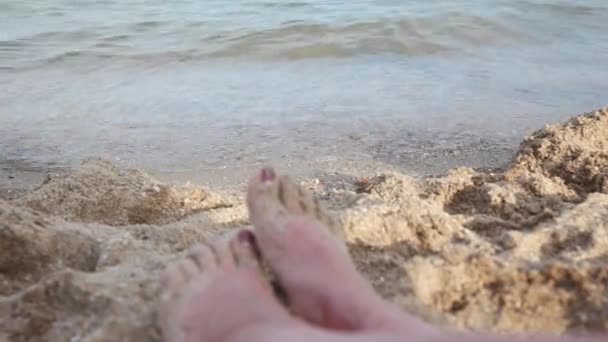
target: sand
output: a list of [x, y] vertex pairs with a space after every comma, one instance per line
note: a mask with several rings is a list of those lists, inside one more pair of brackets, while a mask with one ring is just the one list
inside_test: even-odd
[[[537, 333], [600, 332], [608, 331], [608, 109], [603, 109], [542, 129], [523, 141], [518, 154], [504, 171], [492, 173], [463, 168], [453, 169], [446, 176], [417, 179], [393, 172], [371, 175], [365, 178], [303, 181], [328, 207], [342, 225], [347, 243], [359, 269], [383, 297], [442, 328], [502, 333], [529, 332]], [[155, 322], [159, 272], [191, 245], [249, 224], [242, 194], [229, 196], [191, 185], [180, 187], [166, 185], [139, 171], [124, 171], [101, 159], [89, 159], [71, 175], [51, 177], [38, 188], [10, 200], [0, 200], [0, 341], [160, 341], [160, 334]]]

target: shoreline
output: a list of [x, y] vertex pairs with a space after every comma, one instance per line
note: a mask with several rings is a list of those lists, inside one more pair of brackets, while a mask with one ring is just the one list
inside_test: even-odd
[[[468, 167], [481, 171], [498, 171], [505, 168], [517, 152], [517, 146], [507, 147], [497, 147], [492, 144], [480, 144], [472, 147], [458, 146], [454, 148], [432, 149], [422, 149], [405, 153], [396, 152], [398, 147], [379, 146], [387, 151], [373, 159], [351, 160], [340, 160], [336, 158], [323, 161], [277, 160], [268, 163], [289, 172], [298, 178], [310, 180], [341, 175], [345, 177], [363, 177], [387, 171], [398, 172], [420, 178], [445, 175], [449, 170], [459, 167]], [[142, 170], [170, 184], [191, 183], [221, 191], [234, 192], [242, 190], [253, 170], [263, 167], [267, 163], [241, 163], [237, 161], [224, 167], [193, 170], [157, 170], [146, 168]], [[78, 168], [63, 167], [52, 164], [46, 165], [27, 160], [0, 158], [0, 199], [11, 200], [37, 188], [51, 175], [66, 175]], [[389, 164], [382, 161], [393, 157], [393, 163]]]
[[9, 200], [16, 198], [39, 187], [49, 175], [58, 173], [67, 174], [70, 170], [58, 168], [51, 165], [35, 165], [25, 160], [20, 160], [0, 158], [0, 199]]

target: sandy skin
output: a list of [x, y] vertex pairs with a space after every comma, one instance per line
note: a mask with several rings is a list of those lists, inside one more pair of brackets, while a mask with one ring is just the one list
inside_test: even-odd
[[[321, 341], [430, 341], [459, 340], [499, 341], [503, 338], [476, 336], [449, 336], [419, 320], [406, 314], [380, 298], [357, 271], [340, 239], [336, 236], [338, 230], [313, 196], [285, 176], [279, 176], [271, 168], [265, 168], [249, 182], [247, 202], [254, 231], [244, 230], [206, 245], [197, 245], [190, 250], [185, 258], [167, 267], [162, 279], [163, 290], [159, 320], [165, 340], [169, 342], [196, 341]], [[260, 267], [261, 257], [267, 262], [275, 273], [288, 298], [289, 311], [277, 300]]]

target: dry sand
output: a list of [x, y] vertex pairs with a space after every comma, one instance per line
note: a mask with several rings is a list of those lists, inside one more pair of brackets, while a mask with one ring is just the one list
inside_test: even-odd
[[[446, 328], [494, 332], [531, 332], [554, 333], [608, 330], [608, 110], [603, 109], [539, 131], [524, 141], [516, 158], [503, 173], [483, 173], [464, 168], [452, 170], [446, 177], [416, 179], [392, 172], [357, 180], [324, 180], [304, 183], [324, 201], [343, 225], [347, 241], [357, 265], [381, 295], [405, 309]], [[155, 323], [158, 274], [166, 263], [176, 258], [192, 244], [248, 224], [242, 196], [224, 197], [194, 186], [177, 187], [165, 185], [138, 171], [122, 171], [104, 160], [88, 160], [72, 175], [50, 178], [37, 189], [9, 201], [0, 201], [0, 341], [159, 341], [160, 335]]]

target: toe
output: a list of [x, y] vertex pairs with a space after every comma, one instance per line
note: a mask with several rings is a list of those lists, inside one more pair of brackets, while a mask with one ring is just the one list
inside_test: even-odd
[[300, 186], [296, 189], [298, 190], [299, 204], [305, 214], [318, 219], [321, 219], [323, 215], [322, 207], [317, 199], [311, 192], [306, 190]]
[[161, 284], [164, 289], [174, 292], [177, 292], [187, 284], [187, 280], [181, 270], [180, 263], [182, 262], [175, 262], [167, 266], [167, 267], [162, 274], [161, 279]]
[[230, 245], [230, 241], [234, 239], [233, 234], [227, 234], [219, 238], [211, 244], [209, 245], [211, 250], [215, 256], [218, 265], [222, 270], [227, 271], [231, 271], [236, 269], [237, 264], [233, 253]]
[[[267, 215], [267, 212], [279, 205], [278, 198], [278, 183], [273, 170], [269, 168], [264, 169], [251, 179], [248, 186], [247, 195], [247, 204], [253, 219], [262, 218]], [[274, 176], [263, 176], [270, 173]]]
[[185, 283], [188, 283], [193, 279], [199, 275], [201, 271], [197, 265], [193, 260], [189, 258], [185, 258], [178, 263], [178, 267], [182, 275], [183, 280], [184, 279]]
[[242, 268], [260, 269], [260, 253], [256, 245], [255, 237], [251, 231], [242, 229], [238, 232], [235, 239], [231, 240], [231, 248], [235, 257], [237, 267]]
[[158, 317], [158, 323], [161, 327], [164, 338], [168, 341], [182, 341], [183, 335], [177, 319], [180, 306], [180, 298], [187, 287], [192, 272], [198, 268], [191, 261], [189, 264], [179, 261], [168, 265], [161, 276], [161, 288]]
[[289, 210], [287, 211], [291, 214], [297, 215], [306, 214], [300, 195], [301, 193], [300, 187], [292, 180], [287, 176], [282, 176], [278, 179], [277, 190], [277, 194], [279, 203]]
[[277, 177], [274, 169], [269, 167], [265, 167], [258, 172], [254, 177], [250, 179], [248, 186], [250, 190], [256, 190], [253, 192], [260, 193], [264, 193], [268, 192], [268, 185], [276, 183]]
[[272, 181], [276, 178], [276, 174], [275, 170], [271, 167], [266, 167], [262, 168], [259, 175], [259, 179], [261, 182]]
[[216, 269], [218, 264], [218, 260], [212, 250], [207, 246], [201, 244], [197, 244], [190, 249], [187, 254], [187, 257], [195, 263], [201, 272], [207, 272], [212, 271]]

